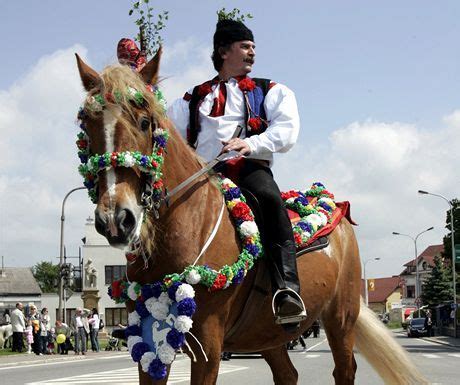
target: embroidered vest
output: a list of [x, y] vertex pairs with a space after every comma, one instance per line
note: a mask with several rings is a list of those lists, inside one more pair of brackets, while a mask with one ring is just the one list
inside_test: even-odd
[[[245, 98], [245, 123], [246, 121], [245, 131], [246, 137], [261, 133], [265, 131], [267, 127], [266, 120], [266, 113], [264, 107], [264, 103], [265, 97], [271, 87], [276, 84], [269, 79], [259, 78], [251, 78], [256, 84], [255, 90], [246, 91], [247, 98]], [[205, 97], [211, 92], [211, 87], [214, 81], [208, 81], [200, 85], [194, 87], [192, 94], [185, 94], [184, 99], [189, 101], [189, 109], [190, 113], [189, 124], [187, 128], [187, 140], [189, 145], [196, 149], [197, 136], [201, 130], [199, 122], [199, 109]], [[260, 118], [260, 126], [256, 131], [248, 124], [252, 115], [256, 117]], [[203, 90], [210, 90], [206, 94]]]

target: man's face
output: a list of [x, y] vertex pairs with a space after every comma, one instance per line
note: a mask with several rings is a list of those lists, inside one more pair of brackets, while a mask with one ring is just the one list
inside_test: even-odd
[[224, 61], [223, 65], [226, 71], [230, 72], [233, 75], [244, 75], [252, 71], [252, 67], [255, 61], [255, 44], [251, 41], [245, 40], [232, 43], [229, 50], [222, 54], [221, 55]]

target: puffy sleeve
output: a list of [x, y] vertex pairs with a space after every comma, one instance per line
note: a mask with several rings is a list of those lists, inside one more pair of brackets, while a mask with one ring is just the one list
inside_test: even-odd
[[191, 95], [191, 91], [186, 93], [183, 97], [176, 100], [170, 105], [167, 111], [168, 118], [171, 120], [175, 127], [184, 138], [187, 139], [187, 130], [189, 123], [189, 118], [190, 114], [189, 107], [189, 102]]
[[245, 139], [251, 149], [250, 157], [256, 157], [259, 155], [265, 155], [271, 153], [286, 152], [293, 147], [297, 140], [300, 124], [296, 99], [294, 93], [288, 88], [281, 84], [277, 84], [270, 89], [265, 98], [264, 103], [265, 110], [269, 124], [265, 132]]

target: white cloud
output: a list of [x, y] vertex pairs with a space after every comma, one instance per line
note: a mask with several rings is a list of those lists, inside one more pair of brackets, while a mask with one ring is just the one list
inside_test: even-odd
[[444, 195], [450, 199], [458, 197], [458, 172], [460, 140], [460, 112], [456, 111], [444, 119], [448, 126], [434, 131], [424, 131], [414, 125], [396, 122], [388, 123], [369, 121], [353, 123], [332, 133], [327, 144], [320, 147], [311, 146], [305, 142], [300, 142], [290, 155], [277, 157], [275, 173], [283, 190], [295, 187], [307, 188], [314, 181], [322, 181], [336, 196], [337, 200], [349, 200], [352, 204], [352, 217], [360, 224], [356, 229], [363, 259], [381, 257], [381, 262], [372, 264], [379, 276], [397, 274], [402, 270], [402, 264], [414, 257], [414, 244], [410, 239], [391, 235], [393, 231], [414, 235], [434, 225], [435, 230], [421, 236], [418, 242], [419, 253], [428, 245], [442, 243], [442, 236], [446, 233], [444, 229], [447, 204], [439, 199], [418, 195], [417, 190], [422, 189]]

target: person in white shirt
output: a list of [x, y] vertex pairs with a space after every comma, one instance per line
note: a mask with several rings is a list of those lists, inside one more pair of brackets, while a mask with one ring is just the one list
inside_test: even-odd
[[91, 312], [90, 319], [89, 317], [88, 321], [90, 325], [90, 331], [91, 345], [92, 351], [97, 352], [101, 351], [100, 350], [98, 338], [99, 327], [100, 323], [100, 318], [98, 312], [96, 308], [93, 308]]
[[85, 356], [86, 352], [86, 346], [87, 336], [90, 332], [88, 318], [90, 311], [87, 309], [83, 309], [79, 307], [76, 310], [75, 314], [72, 318], [71, 327], [74, 333], [75, 345], [74, 351], [77, 356], [80, 353]]
[[13, 333], [13, 344], [12, 351], [21, 353], [24, 349], [23, 336], [25, 329], [25, 317], [23, 311], [23, 304], [19, 302], [16, 305], [16, 309], [12, 311], [11, 318], [11, 322]]
[[[299, 117], [294, 93], [285, 86], [266, 79], [251, 79], [248, 75], [252, 70], [255, 59], [255, 46], [252, 32], [241, 22], [227, 19], [218, 21], [214, 38], [213, 64], [218, 74], [215, 78], [195, 87], [171, 105], [168, 111], [168, 115], [182, 135], [186, 136], [188, 142], [205, 161], [209, 162], [220, 154], [235, 151], [244, 156], [235, 161], [227, 162], [223, 170], [224, 174], [240, 186], [245, 188], [254, 194], [260, 203], [265, 221], [265, 238], [269, 254], [274, 262], [272, 272], [272, 279], [274, 290], [279, 289], [275, 298], [275, 321], [291, 331], [296, 330], [298, 323], [306, 318], [306, 312], [298, 294], [300, 289], [296, 261], [296, 249], [290, 220], [270, 168], [273, 162], [273, 154], [287, 152], [296, 142], [299, 130]], [[242, 126], [245, 130], [235, 137], [237, 126]]]

